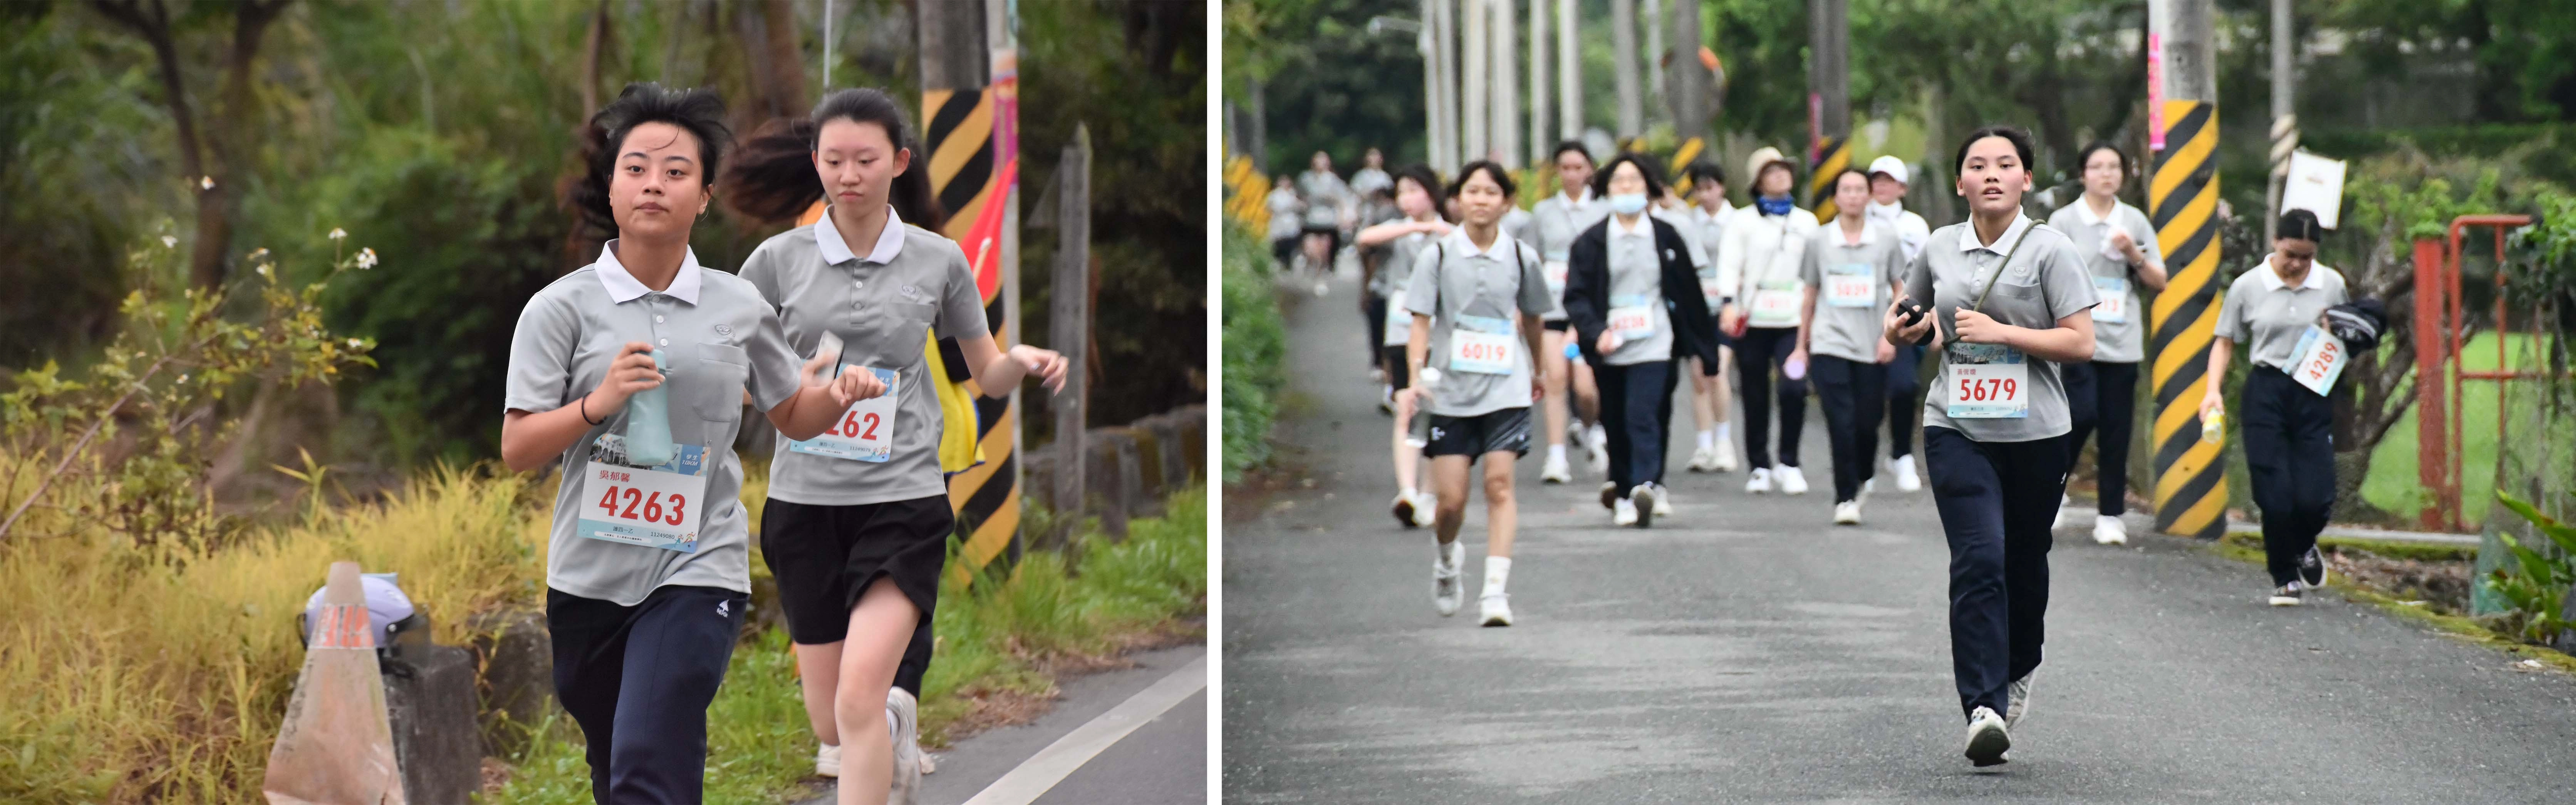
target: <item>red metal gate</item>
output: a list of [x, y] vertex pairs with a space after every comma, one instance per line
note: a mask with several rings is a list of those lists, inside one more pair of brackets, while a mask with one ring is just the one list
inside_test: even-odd
[[[2424, 238], [2415, 242], [2414, 322], [2418, 418], [2419, 482], [2433, 494], [2433, 502], [2420, 513], [2422, 526], [2428, 530], [2462, 532], [2469, 530], [2462, 513], [2463, 444], [2462, 383], [2467, 380], [2501, 381], [2541, 377], [2544, 373], [2509, 369], [2505, 336], [2510, 330], [2504, 290], [2508, 265], [2505, 260], [2504, 241], [2507, 229], [2531, 224], [2531, 218], [2521, 215], [2466, 215], [2450, 223], [2447, 242]], [[2463, 314], [2460, 270], [2465, 229], [2482, 226], [2492, 228], [2497, 265], [2494, 311], [2497, 352], [2496, 370], [2462, 370], [2455, 364], [2462, 351]], [[2505, 396], [2498, 392], [2497, 443], [2504, 446]], [[2545, 336], [2536, 318], [2529, 331], [2535, 340]]]

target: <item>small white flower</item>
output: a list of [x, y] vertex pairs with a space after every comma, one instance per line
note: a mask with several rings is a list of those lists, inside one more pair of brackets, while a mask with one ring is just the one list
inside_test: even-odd
[[337, 241], [346, 238], [346, 233], [343, 229], [335, 227], [328, 234], [329, 239]]
[[351, 338], [347, 340], [347, 346], [351, 349], [357, 349], [361, 347], [362, 345], [361, 339]]
[[358, 267], [363, 270], [373, 268], [378, 262], [377, 254], [370, 248], [362, 248], [361, 252], [356, 256]]
[[201, 178], [201, 188], [205, 190], [210, 190], [215, 186], [211, 176], [205, 176]]
[[174, 236], [165, 235], [160, 238], [166, 248], [175, 248], [177, 240]]
[[265, 278], [271, 275], [269, 264], [262, 263], [255, 268], [256, 273]]
[[178, 377], [177, 382], [184, 385], [189, 379], [190, 375], [184, 373]]
[[265, 262], [270, 256], [270, 251], [264, 248], [260, 248], [248, 255], [246, 259], [251, 262]]

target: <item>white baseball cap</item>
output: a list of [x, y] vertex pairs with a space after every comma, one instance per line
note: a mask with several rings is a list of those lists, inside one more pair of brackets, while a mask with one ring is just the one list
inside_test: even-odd
[[1868, 169], [1869, 174], [1886, 174], [1895, 181], [1901, 184], [1909, 184], [1909, 175], [1906, 163], [1894, 155], [1881, 155], [1871, 162]]

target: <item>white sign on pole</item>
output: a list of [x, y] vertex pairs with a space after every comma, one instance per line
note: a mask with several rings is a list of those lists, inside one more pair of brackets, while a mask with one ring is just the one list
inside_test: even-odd
[[2294, 151], [2289, 162], [2287, 179], [2282, 200], [2282, 209], [2306, 209], [2316, 214], [2321, 225], [2328, 230], [2337, 228], [2338, 214], [2346, 170], [2346, 162], [2323, 157], [2301, 149]]

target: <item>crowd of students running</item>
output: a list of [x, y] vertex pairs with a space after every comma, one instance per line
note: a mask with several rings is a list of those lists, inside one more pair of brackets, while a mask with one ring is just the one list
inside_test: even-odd
[[[1543, 437], [1542, 484], [1575, 483], [1569, 447], [1581, 445], [1611, 524], [1644, 528], [1675, 513], [1665, 473], [1675, 393], [1687, 387], [1697, 436], [1686, 468], [1712, 474], [1739, 469], [1733, 435], [1740, 432], [1746, 494], [1806, 494], [1799, 447], [1811, 391], [1821, 407], [1832, 460], [1830, 522], [1857, 526], [1883, 469], [1899, 492], [1929, 490], [1951, 551], [1950, 629], [1969, 760], [1981, 767], [2005, 762], [2009, 729], [2025, 716], [2042, 650], [2052, 528], [2089, 525], [2064, 511], [2066, 481], [2088, 439], [2096, 441], [2099, 508], [2089, 533], [2101, 545], [2125, 545], [2126, 467], [2148, 328], [2139, 293], [2165, 287], [2164, 255], [2147, 215], [2118, 197], [2137, 169], [2120, 147], [2096, 142], [2077, 152], [2083, 194], [2037, 222], [2024, 211], [2034, 181], [2031, 137], [1996, 125], [1966, 136], [1949, 166], [1969, 219], [1935, 230], [1904, 206], [1913, 170], [1894, 156], [1830, 177], [1832, 216], [1797, 206], [1798, 163], [1765, 146], [1745, 159], [1750, 205], [1734, 206], [1720, 166], [1693, 162], [1672, 185], [1648, 156], [1620, 152], [1600, 161], [1579, 141], [1560, 143], [1540, 174], [1555, 190], [1525, 208], [1512, 172], [1491, 161], [1472, 161], [1446, 182], [1425, 166], [1385, 172], [1379, 152], [1346, 184], [1318, 152], [1307, 170], [1271, 192], [1272, 232], [1281, 261], [1325, 296], [1337, 251], [1347, 240], [1362, 267], [1369, 370], [1389, 414], [1397, 490], [1391, 509], [1399, 527], [1434, 531], [1433, 601], [1439, 615], [1457, 613], [1466, 593], [1461, 525], [1478, 460], [1488, 533], [1479, 623], [1509, 626], [1516, 464]], [[2253, 366], [2236, 416], [2264, 527], [2273, 605], [2295, 605], [2326, 577], [2315, 543], [2333, 501], [2329, 401], [2345, 351], [2372, 347], [2384, 321], [2376, 302], [2349, 300], [2340, 274], [2313, 261], [2322, 232], [2312, 212], [2281, 215], [2273, 253], [2244, 268], [2226, 291], [2206, 367], [2202, 421], [2214, 439], [2223, 426], [2222, 382], [2238, 341], [2248, 342]], [[1731, 429], [1739, 393], [1744, 427]]]

